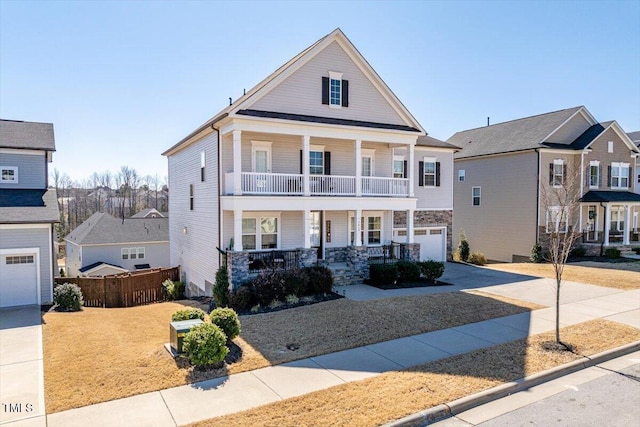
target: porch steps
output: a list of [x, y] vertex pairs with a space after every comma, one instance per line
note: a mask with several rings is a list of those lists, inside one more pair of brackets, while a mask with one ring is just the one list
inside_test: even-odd
[[346, 263], [330, 263], [327, 267], [331, 270], [334, 280], [334, 285], [337, 286], [358, 284], [362, 284], [363, 278], [356, 272]]

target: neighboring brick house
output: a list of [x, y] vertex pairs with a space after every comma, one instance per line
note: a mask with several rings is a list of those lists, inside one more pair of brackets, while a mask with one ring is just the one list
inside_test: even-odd
[[[209, 294], [221, 257], [216, 247], [225, 252], [233, 285], [238, 285], [265, 266], [282, 268], [319, 263], [340, 266], [348, 273], [345, 282], [356, 281], [366, 274], [370, 257], [386, 256], [384, 251], [398, 250], [408, 257], [446, 259], [450, 254], [453, 158], [455, 147], [427, 136], [425, 131], [340, 30], [336, 29], [293, 58], [233, 103], [164, 153], [169, 163], [171, 263], [181, 266], [190, 294]], [[389, 249], [391, 241], [402, 243]]]
[[481, 250], [489, 259], [507, 262], [528, 259], [534, 243], [543, 242], [547, 227], [553, 227], [554, 206], [546, 210], [540, 200], [542, 191], [546, 188], [562, 185], [569, 172], [579, 174], [581, 203], [579, 211], [574, 213], [583, 236], [579, 243], [591, 254], [598, 254], [609, 246], [618, 246], [627, 251], [631, 245], [638, 245], [638, 213], [640, 209], [640, 193], [634, 191], [636, 161], [640, 152], [638, 148], [615, 121], [599, 123], [584, 106], [571, 108], [456, 133], [446, 141], [462, 148], [455, 157], [454, 209], [454, 242], [458, 243], [460, 230], [464, 230], [472, 250]]
[[55, 189], [48, 189], [48, 166], [52, 159], [55, 148], [53, 124], [7, 120], [0, 120], [0, 307], [45, 304], [53, 301], [53, 279], [57, 265], [55, 243], [57, 239], [54, 229], [54, 224], [60, 221]]

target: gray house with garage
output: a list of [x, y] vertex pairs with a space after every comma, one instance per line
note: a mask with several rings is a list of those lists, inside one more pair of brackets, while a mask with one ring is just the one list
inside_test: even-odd
[[54, 225], [60, 221], [55, 189], [48, 189], [48, 168], [55, 150], [54, 130], [52, 123], [41, 123], [10, 120], [0, 120], [0, 308], [27, 305], [36, 305], [50, 303], [53, 299], [53, 279], [57, 263], [55, 247], [56, 237]]

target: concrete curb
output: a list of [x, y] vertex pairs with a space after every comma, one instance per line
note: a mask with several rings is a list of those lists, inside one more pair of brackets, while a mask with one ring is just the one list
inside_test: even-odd
[[382, 427], [420, 427], [428, 425], [478, 406], [507, 396], [543, 383], [624, 355], [640, 350], [640, 340], [626, 345], [599, 353], [590, 357], [583, 357], [575, 361], [520, 379], [443, 404], [430, 408], [383, 425]]

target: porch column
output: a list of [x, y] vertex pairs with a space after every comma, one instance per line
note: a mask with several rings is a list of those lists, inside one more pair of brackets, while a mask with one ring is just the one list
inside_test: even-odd
[[311, 236], [310, 229], [311, 219], [310, 210], [304, 210], [303, 215], [303, 225], [304, 229], [303, 234], [304, 238], [303, 242], [303, 247], [306, 249], [311, 248]]
[[233, 234], [234, 238], [233, 251], [239, 252], [243, 250], [242, 245], [242, 223], [243, 211], [240, 209], [235, 209], [234, 212], [234, 232]]
[[241, 145], [241, 131], [237, 130], [232, 131], [233, 139], [233, 167], [234, 177], [233, 181], [234, 195], [242, 195], [242, 187], [241, 174], [242, 170]]
[[414, 243], [414, 209], [410, 209], [406, 211], [407, 213], [407, 218], [406, 222], [407, 228], [407, 237], [406, 242], [409, 243]]
[[610, 242], [609, 243], [610, 225], [611, 219], [610, 204], [607, 203], [605, 207], [604, 228], [604, 246], [609, 246]]
[[361, 236], [361, 223], [362, 211], [361, 209], [357, 209], [356, 211], [355, 209], [354, 222], [354, 246], [359, 247], [363, 244]]
[[[355, 140], [355, 162], [356, 166], [355, 181], [355, 193], [357, 197], [362, 196], [362, 163], [361, 144], [361, 140]], [[360, 246], [359, 244], [355, 246]]]
[[303, 138], [302, 168], [303, 176], [303, 196], [310, 196], [310, 169], [309, 165], [310, 139], [310, 135], [304, 135]]
[[625, 215], [623, 237], [623, 244], [625, 245], [629, 245], [630, 243], [631, 217], [631, 209], [630, 205], [625, 205], [624, 208]]
[[409, 197], [414, 197], [414, 178], [413, 174], [414, 160], [414, 155], [415, 155], [414, 151], [415, 147], [414, 144], [409, 144], [408, 151], [409, 157], [408, 155], [407, 168], [408, 186]]

